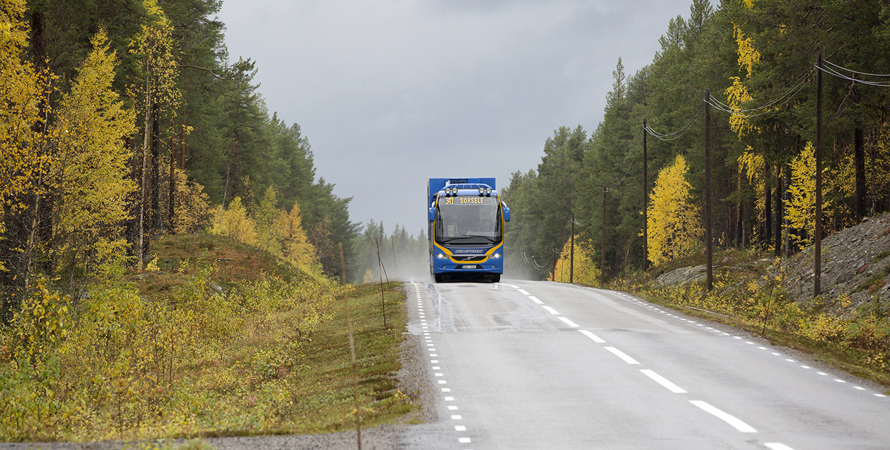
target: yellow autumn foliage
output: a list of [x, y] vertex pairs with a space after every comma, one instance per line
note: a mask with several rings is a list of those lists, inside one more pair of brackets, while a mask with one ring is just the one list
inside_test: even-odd
[[[875, 138], [873, 145], [866, 145], [869, 150], [865, 152], [865, 174], [868, 197], [880, 198], [890, 192], [890, 126], [884, 124]], [[842, 193], [846, 198], [853, 198], [855, 194], [855, 157], [852, 146], [847, 146], [837, 169], [827, 181], [832, 190]], [[853, 217], [852, 211], [847, 216]]]
[[227, 236], [246, 244], [251, 245], [256, 245], [257, 239], [257, 235], [256, 226], [252, 218], [248, 215], [240, 197], [235, 197], [231, 202], [227, 208], [221, 205], [216, 206], [211, 211], [211, 226], [209, 230], [211, 234], [222, 235]]
[[[808, 142], [802, 152], [791, 162], [791, 183], [788, 188], [790, 196], [789, 200], [785, 200], [785, 218], [789, 221], [790, 235], [797, 245], [804, 247], [808, 246], [813, 242], [815, 231], [815, 214], [816, 210], [815, 193], [815, 150], [812, 143]], [[826, 185], [823, 194], [823, 203], [822, 208], [823, 218], [828, 217], [833, 206], [827, 195], [830, 190]], [[823, 176], [827, 173], [827, 169], [823, 167]]]
[[278, 217], [273, 224], [274, 236], [282, 257], [300, 267], [306, 268], [315, 263], [315, 248], [309, 241], [306, 233], [302, 225], [302, 219], [298, 202], [295, 201], [293, 206], [289, 212], [281, 210]]
[[703, 249], [702, 238], [704, 231], [701, 221], [700, 208], [691, 202], [690, 195], [691, 185], [686, 179], [687, 167], [684, 156], [678, 155], [673, 164], [662, 169], [656, 180], [647, 210], [648, 244], [648, 257], [654, 266], [672, 259], [692, 254]]
[[203, 191], [204, 187], [199, 183], [194, 180], [190, 180], [182, 169], [175, 168], [174, 171], [175, 182], [173, 228], [173, 233], [189, 233], [197, 231], [202, 227], [210, 210], [209, 205], [209, 196]]
[[766, 207], [765, 202], [765, 193], [766, 187], [764, 177], [766, 162], [763, 154], [754, 153], [752, 148], [748, 146], [745, 152], [738, 158], [739, 170], [747, 179], [751, 185], [754, 193], [754, 215], [759, 220], [764, 220]]
[[[22, 203], [23, 193], [39, 194], [40, 187], [37, 181], [49, 159], [42, 150], [44, 143], [42, 133], [33, 131], [44, 122], [40, 116], [41, 105], [47, 105], [50, 92], [50, 74], [38, 73], [32, 65], [20, 57], [28, 45], [29, 28], [25, 19], [26, 5], [25, 0], [5, 0], [0, 3], [0, 87], [0, 102], [3, 106], [0, 110], [0, 234], [6, 229], [2, 218], [21, 211], [27, 206]], [[0, 271], [5, 269], [0, 261]]]
[[552, 281], [569, 282], [571, 277], [572, 282], [594, 286], [600, 286], [600, 271], [595, 262], [595, 255], [591, 248], [589, 251], [585, 246], [581, 245], [577, 235], [575, 236], [574, 243], [574, 260], [573, 265], [571, 260], [572, 256], [571, 251], [572, 248], [571, 241], [567, 241], [564, 245], [553, 271], [549, 276], [547, 280]]
[[[126, 108], [112, 88], [115, 65], [115, 54], [109, 48], [105, 31], [100, 31], [92, 40], [93, 50], [82, 64], [71, 90], [61, 100], [56, 119], [50, 129], [51, 138], [55, 146], [55, 153], [48, 170], [47, 184], [54, 193], [52, 232], [53, 247], [60, 262], [71, 270], [75, 268], [86, 268], [90, 260], [100, 263], [123, 252], [126, 244], [121, 235], [121, 225], [129, 216], [127, 197], [136, 190], [136, 185], [128, 175], [128, 162], [131, 154], [124, 144], [126, 138], [135, 132], [133, 111]], [[103, 254], [95, 254], [99, 248]]]
[[312, 272], [317, 262], [315, 248], [309, 241], [303, 226], [299, 203], [295, 201], [290, 211], [274, 208], [277, 195], [274, 188], [270, 187], [266, 191], [258, 209], [252, 218], [242, 204], [241, 197], [236, 197], [227, 208], [220, 206], [214, 207], [211, 211], [211, 234], [225, 235], [249, 245], [254, 245], [308, 272]]

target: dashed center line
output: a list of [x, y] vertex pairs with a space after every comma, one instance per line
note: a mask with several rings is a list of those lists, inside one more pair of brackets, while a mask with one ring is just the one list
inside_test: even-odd
[[765, 443], [764, 445], [768, 448], [772, 450], [793, 450], [792, 448], [784, 444], [780, 443]]
[[675, 384], [664, 378], [653, 371], [645, 369], [639, 370], [644, 374], [658, 383], [669, 390], [674, 393], [681, 394], [688, 392]]
[[579, 330], [580, 332], [595, 342], [600, 343], [605, 343], [606, 341], [602, 339], [593, 333], [589, 331], [585, 330]]
[[603, 347], [608, 351], [619, 357], [619, 358], [623, 360], [627, 363], [633, 365], [639, 365], [640, 363], [620, 350], [614, 347]]
[[722, 420], [735, 428], [739, 431], [745, 433], [756, 433], [755, 429], [749, 425], [737, 418], [703, 401], [697, 400], [691, 400], [690, 402], [694, 405]]
[[554, 308], [544, 305], [546, 306], [542, 306], [543, 309], [554, 315], [558, 315], [559, 314]]
[[[690, 403], [725, 422], [740, 432], [747, 433], [756, 433], [755, 429], [741, 420], [701, 400], [690, 400]], [[683, 318], [647, 304], [630, 296], [621, 294], [625, 297], [652, 310], [688, 323], [737, 340], [744, 340], [742, 336], [735, 336], [694, 321]], [[515, 285], [503, 284], [505, 286], [513, 288], [522, 294], [567, 325], [573, 328], [581, 327], [566, 317], [560, 315], [554, 308], [544, 304], [540, 299]], [[648, 369], [640, 369], [640, 372], [670, 391], [677, 394], [686, 394], [687, 391], [653, 371]], [[640, 362], [615, 347], [607, 346], [603, 348], [631, 365], [640, 365]], [[420, 289], [415, 285], [417, 292], [418, 310], [424, 330], [427, 330]], [[793, 450], [785, 444], [774, 442], [762, 444], [771, 450]], [[596, 343], [605, 343], [606, 341], [588, 330], [577, 330]], [[466, 426], [456, 424], [455, 431], [460, 432], [467, 432]], [[467, 437], [459, 437], [459, 443], [470, 443], [471, 439]], [[463, 420], [461, 415], [453, 414], [451, 420]], [[447, 405], [449, 411], [458, 411], [458, 406]], [[451, 389], [443, 386], [440, 390], [444, 393], [450, 393]], [[448, 396], [444, 398], [446, 402], [454, 402], [454, 397]], [[443, 385], [447, 384], [445, 379], [438, 379], [438, 384]], [[851, 386], [855, 389], [863, 391], [867, 389], [859, 386]], [[886, 398], [884, 394], [874, 393], [875, 397]], [[434, 377], [443, 377], [444, 373], [436, 372]], [[775, 356], [784, 357], [781, 353], [771, 352]], [[847, 383], [842, 379], [833, 379], [839, 383]], [[757, 345], [753, 342], [745, 340], [747, 345]], [[816, 371], [820, 375], [828, 377], [827, 373]], [[787, 362], [796, 363], [793, 359], [785, 358]], [[431, 357], [437, 357], [436, 353], [429, 353]], [[434, 364], [438, 364], [439, 360], [430, 360]], [[804, 369], [812, 369], [808, 366], [800, 365]], [[764, 351], [767, 347], [757, 346]], [[430, 347], [429, 352], [436, 351]], [[434, 370], [441, 369], [437, 365]], [[427, 337], [427, 343], [432, 341]], [[424, 333], [428, 337], [430, 333]]]

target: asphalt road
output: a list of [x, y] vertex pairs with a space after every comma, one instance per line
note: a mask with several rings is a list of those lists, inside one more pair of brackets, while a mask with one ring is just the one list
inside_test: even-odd
[[555, 283], [508, 280], [500, 284], [452, 283], [435, 284], [425, 280], [408, 284], [409, 332], [420, 335], [430, 382], [435, 390], [436, 422], [409, 427], [400, 438], [403, 449], [573, 449], [584, 448], [651, 449], [890, 449], [890, 399], [865, 383], [843, 373], [830, 370], [787, 349], [770, 346], [768, 342], [733, 330], [645, 303], [627, 294]]

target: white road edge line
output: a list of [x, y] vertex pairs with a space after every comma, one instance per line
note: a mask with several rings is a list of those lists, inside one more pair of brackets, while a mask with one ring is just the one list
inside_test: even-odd
[[614, 347], [603, 347], [607, 350], [617, 356], [623, 360], [627, 363], [633, 365], [639, 365], [640, 363], [631, 357]]
[[580, 326], [572, 321], [565, 317], [560, 316], [559, 319], [565, 323], [570, 327], [575, 328], [580, 328]]
[[755, 429], [749, 425], [735, 417], [703, 401], [697, 400], [691, 400], [690, 402], [694, 405], [722, 420], [735, 428], [739, 431], [745, 433], [756, 433]]
[[531, 295], [528, 292], [523, 289], [519, 288], [518, 291], [520, 293], [524, 295]]
[[600, 343], [605, 343], [605, 340], [602, 339], [597, 336], [593, 333], [587, 330], [579, 330], [580, 332], [595, 342]]
[[640, 369], [642, 373], [658, 383], [669, 390], [674, 393], [681, 394], [687, 393], [688, 392], [653, 371], [645, 369]]
[[530, 299], [534, 302], [539, 305], [543, 305], [543, 302], [536, 297], [534, 296], [529, 296]]
[[768, 448], [772, 450], [793, 450], [792, 448], [784, 444], [780, 443], [765, 443], [764, 445]]

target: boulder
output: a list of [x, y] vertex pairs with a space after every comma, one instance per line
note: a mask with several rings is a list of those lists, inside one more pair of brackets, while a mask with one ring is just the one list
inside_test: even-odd
[[656, 284], [663, 286], [669, 286], [684, 285], [697, 282], [704, 281], [707, 275], [706, 265], [699, 265], [688, 267], [680, 268], [663, 274], [656, 279]]

